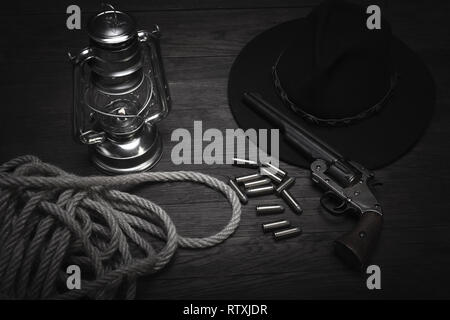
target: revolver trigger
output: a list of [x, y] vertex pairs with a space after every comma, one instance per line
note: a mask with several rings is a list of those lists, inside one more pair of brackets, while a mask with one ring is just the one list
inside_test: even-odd
[[382, 182], [377, 180], [374, 178], [371, 183], [370, 185], [371, 187], [375, 187], [382, 186], [383, 184]]
[[341, 199], [337, 196], [331, 191], [326, 191], [322, 196], [320, 200], [321, 206], [331, 214], [335, 216], [339, 216], [344, 214], [350, 209], [346, 201], [347, 200]]
[[383, 183], [379, 181], [374, 178], [368, 182], [368, 186], [370, 190], [374, 193], [376, 193], [378, 190], [383, 184]]

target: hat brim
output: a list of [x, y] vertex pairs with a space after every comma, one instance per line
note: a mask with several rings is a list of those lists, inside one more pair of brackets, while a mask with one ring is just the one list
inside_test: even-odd
[[[293, 41], [302, 41], [298, 37], [298, 29], [307, 27], [304, 18], [280, 24], [258, 35], [244, 47], [234, 62], [230, 72], [228, 87], [228, 98], [232, 113], [240, 128], [245, 129], [269, 129], [274, 128], [269, 122], [242, 102], [243, 92], [258, 92], [266, 100], [287, 114], [301, 125], [336, 149], [347, 158], [359, 162], [372, 170], [388, 165], [410, 150], [422, 135], [430, 122], [435, 104], [435, 85], [430, 73], [421, 59], [399, 39], [394, 37], [392, 43], [392, 55], [399, 77], [395, 91], [385, 106], [376, 114], [357, 123], [342, 127], [320, 126], [310, 123], [284, 105], [275, 90], [272, 75], [272, 68], [280, 53]], [[280, 159], [290, 164], [309, 168], [308, 160], [280, 136]]]

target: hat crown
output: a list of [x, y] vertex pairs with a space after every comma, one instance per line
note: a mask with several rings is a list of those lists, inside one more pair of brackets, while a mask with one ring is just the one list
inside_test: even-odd
[[388, 21], [383, 21], [382, 29], [369, 29], [366, 24], [369, 16], [366, 12], [366, 8], [341, 0], [330, 0], [323, 3], [316, 8], [308, 17], [311, 24], [315, 26], [315, 39], [316, 67], [323, 69], [329, 69], [343, 57], [350, 54], [361, 55], [367, 55], [368, 60], [372, 56], [384, 56], [389, 54], [389, 44], [391, 36], [391, 29]]
[[341, 0], [331, 0], [324, 2], [315, 8], [306, 19], [304, 26], [295, 40], [280, 56], [274, 69], [275, 82], [282, 98], [293, 110], [316, 122], [322, 122], [328, 124], [348, 123], [368, 116], [380, 108], [380, 104], [389, 92], [392, 86], [393, 67], [391, 62], [390, 45], [392, 35], [390, 25], [383, 19], [381, 29], [369, 29], [366, 25], [367, 17], [366, 8]]

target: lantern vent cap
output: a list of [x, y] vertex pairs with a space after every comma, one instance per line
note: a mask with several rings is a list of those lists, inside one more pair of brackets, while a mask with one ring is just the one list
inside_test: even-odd
[[134, 20], [127, 14], [116, 10], [111, 6], [112, 10], [106, 10], [99, 13], [90, 20], [88, 24], [88, 34], [92, 40], [98, 43], [111, 45], [125, 42], [131, 39], [137, 35], [136, 25]]

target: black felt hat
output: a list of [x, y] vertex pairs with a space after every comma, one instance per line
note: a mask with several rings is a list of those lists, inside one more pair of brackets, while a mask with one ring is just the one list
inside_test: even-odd
[[[366, 8], [341, 0], [330, 0], [318, 5], [307, 17], [281, 24], [259, 35], [246, 45], [235, 61], [230, 72], [229, 85], [229, 102], [234, 116], [240, 127], [245, 129], [252, 128], [259, 129], [272, 127], [266, 120], [242, 102], [243, 92], [257, 92], [266, 100], [274, 105], [341, 152], [346, 157], [360, 162], [371, 169], [383, 166], [393, 161], [410, 149], [423, 133], [431, 118], [435, 99], [435, 88], [431, 75], [421, 59], [402, 42], [392, 34], [390, 24], [382, 19], [381, 29], [369, 29], [366, 23], [368, 16]], [[288, 163], [308, 167], [304, 158], [280, 137], [280, 158]]]

